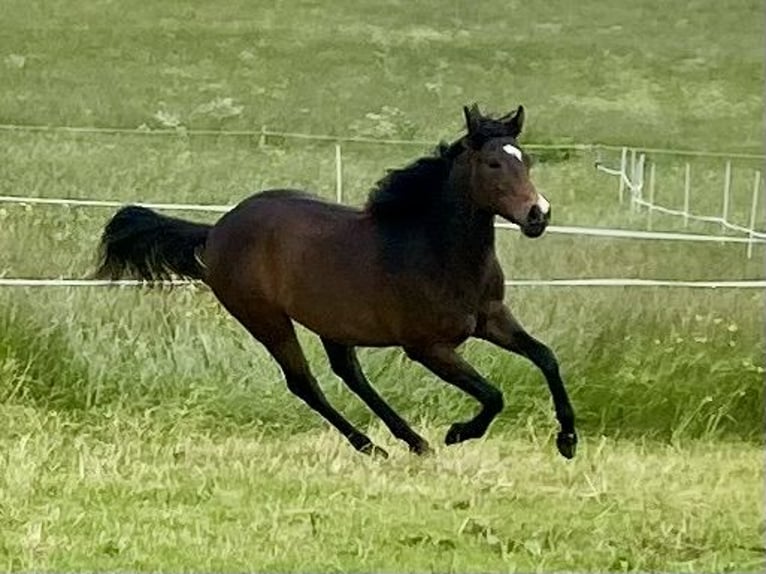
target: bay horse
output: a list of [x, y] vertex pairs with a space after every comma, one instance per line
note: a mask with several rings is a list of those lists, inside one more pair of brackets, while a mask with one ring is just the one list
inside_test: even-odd
[[452, 144], [440, 144], [435, 153], [389, 173], [373, 189], [363, 210], [329, 203], [302, 191], [286, 189], [268, 190], [250, 196], [210, 226], [166, 216], [138, 206], [122, 207], [105, 226], [100, 246], [101, 261], [96, 276], [116, 279], [127, 275], [153, 281], [179, 276], [204, 281], [222, 304], [273, 356], [284, 374], [287, 387], [334, 426], [361, 453], [389, 456], [327, 401], [309, 367], [294, 330], [293, 320], [319, 335], [333, 370], [414, 454], [431, 453], [430, 444], [407, 424], [371, 386], [358, 363], [355, 348], [397, 346], [440, 378], [466, 392], [481, 404], [481, 409], [470, 421], [453, 423], [444, 438], [447, 445], [483, 436], [504, 405], [502, 393], [459, 356], [455, 349], [470, 337], [481, 338], [528, 359], [542, 371], [549, 387], [560, 428], [555, 443], [564, 458], [574, 457], [577, 441], [573, 412], [553, 351], [525, 331], [504, 303], [504, 278], [495, 250], [494, 216], [498, 215], [512, 222], [529, 238], [542, 235], [550, 219], [550, 205], [530, 180], [530, 160], [518, 143], [525, 115], [523, 106], [500, 118], [485, 117], [475, 104], [463, 108], [467, 132]]

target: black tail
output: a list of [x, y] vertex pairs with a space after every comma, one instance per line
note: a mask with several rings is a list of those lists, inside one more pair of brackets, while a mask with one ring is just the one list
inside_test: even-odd
[[119, 210], [106, 225], [100, 243], [100, 264], [94, 276], [101, 278], [117, 279], [126, 276], [147, 280], [166, 280], [174, 275], [202, 280], [205, 270], [199, 258], [199, 250], [205, 246], [208, 234], [212, 226], [165, 216], [143, 207], [128, 206]]

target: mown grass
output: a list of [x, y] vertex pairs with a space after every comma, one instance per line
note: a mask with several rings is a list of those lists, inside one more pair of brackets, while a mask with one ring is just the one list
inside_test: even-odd
[[[551, 446], [556, 424], [542, 376], [523, 360], [474, 341], [463, 349], [468, 360], [503, 390], [507, 406], [486, 439], [449, 449], [439, 446], [449, 423], [469, 417], [476, 404], [392, 350], [361, 350], [363, 367], [384, 396], [439, 449], [433, 459], [414, 459], [331, 373], [315, 336], [299, 331], [307, 356], [330, 400], [393, 454], [386, 463], [360, 457], [285, 389], [276, 365], [203, 289], [181, 288], [169, 292], [122, 289], [3, 290], [0, 296], [0, 563], [6, 569], [521, 571], [586, 570], [763, 571], [764, 294], [750, 291], [522, 288], [509, 288], [507, 299], [522, 323], [558, 353], [584, 442], [576, 460], [565, 463]], [[133, 2], [4, 2], [0, 41], [0, 122], [108, 126], [270, 129], [427, 140], [451, 139], [460, 131], [461, 105], [475, 100], [500, 113], [522, 102], [529, 112], [525, 142], [585, 142], [762, 152], [763, 23], [760, 3], [701, 0], [670, 6], [649, 2], [450, 3], [434, 2], [334, 3], [332, 9], [309, 0], [275, 3]], [[261, 188], [292, 185], [334, 197], [335, 169], [331, 145], [251, 138], [66, 135], [1, 132], [0, 194], [230, 204]], [[497, 238], [503, 264], [511, 278], [627, 276], [669, 279], [762, 278], [764, 248], [748, 261], [742, 245], [672, 244], [548, 235], [533, 242], [505, 232]], [[92, 271], [98, 235], [111, 210], [3, 205], [0, 209], [0, 273], [9, 276], [83, 276]], [[647, 228], [647, 216], [617, 202], [617, 181], [593, 170], [594, 155], [539, 153], [534, 179], [553, 204], [555, 224]], [[385, 169], [404, 165], [425, 148], [346, 145], [343, 149], [345, 202], [359, 205]], [[723, 161], [692, 160], [692, 208], [703, 215], [720, 214]], [[650, 156], [657, 164], [657, 200], [671, 208], [682, 205], [684, 159]], [[734, 222], [747, 224], [755, 162], [736, 161], [730, 210]], [[654, 215], [653, 229], [711, 232], [712, 226]], [[617, 154], [603, 153], [599, 159], [616, 166]], [[212, 221], [216, 216], [188, 213], [189, 218]]]
[[[514, 439], [498, 437], [452, 449], [441, 448], [436, 456], [422, 460], [399, 452], [385, 463], [357, 456], [334, 432], [286, 433], [278, 438], [265, 438], [251, 428], [226, 437], [202, 432], [188, 420], [161, 426], [118, 412], [97, 421], [73, 422], [55, 411], [43, 416], [28, 408], [9, 408], [0, 435], [0, 506], [5, 526], [0, 551], [0, 565], [9, 570], [135, 569], [139, 570], [386, 571], [510, 571], [587, 570], [758, 571], [763, 569], [763, 467], [760, 447], [720, 442], [693, 442], [677, 447], [591, 436], [584, 442], [578, 460], [567, 463], [555, 457], [546, 433], [534, 428]], [[391, 440], [378, 426], [371, 431], [385, 445]]]

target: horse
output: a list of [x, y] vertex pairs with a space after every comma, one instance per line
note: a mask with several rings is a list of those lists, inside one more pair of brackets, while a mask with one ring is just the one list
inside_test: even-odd
[[504, 276], [495, 251], [495, 215], [517, 224], [526, 237], [542, 236], [550, 220], [551, 206], [530, 180], [530, 159], [518, 142], [526, 116], [523, 106], [499, 118], [484, 115], [475, 104], [464, 107], [465, 133], [451, 144], [441, 143], [434, 152], [384, 176], [373, 188], [363, 209], [326, 202], [303, 190], [273, 189], [254, 194], [209, 225], [162, 215], [142, 207], [129, 205], [118, 210], [106, 224], [99, 244], [100, 262], [95, 276], [114, 280], [127, 276], [153, 281], [176, 277], [200, 280], [209, 287], [225, 309], [271, 354], [281, 369], [288, 389], [335, 427], [358, 452], [385, 457], [389, 455], [329, 403], [311, 372], [294, 330], [295, 321], [319, 336], [332, 370], [414, 454], [433, 453], [429, 443], [392, 409], [367, 380], [357, 358], [356, 347], [398, 347], [440, 378], [475, 398], [482, 406], [472, 419], [451, 424], [444, 440], [447, 446], [483, 436], [504, 405], [503, 394], [459, 355], [456, 348], [472, 336], [529, 359], [546, 378], [560, 428], [555, 440], [559, 453], [569, 459], [575, 455], [577, 440], [573, 410], [559, 371], [558, 360], [550, 348], [527, 333], [504, 303]]

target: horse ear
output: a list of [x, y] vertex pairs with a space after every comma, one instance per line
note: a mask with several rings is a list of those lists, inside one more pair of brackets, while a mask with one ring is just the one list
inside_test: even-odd
[[463, 107], [466, 122], [466, 126], [469, 136], [475, 134], [478, 130], [482, 117], [481, 113], [476, 103], [473, 103], [469, 109], [468, 105]]
[[515, 138], [518, 137], [522, 130], [525, 118], [525, 111], [523, 106], [520, 104], [516, 111], [513, 115], [509, 114], [510, 118], [506, 123], [509, 129], [510, 135]]

